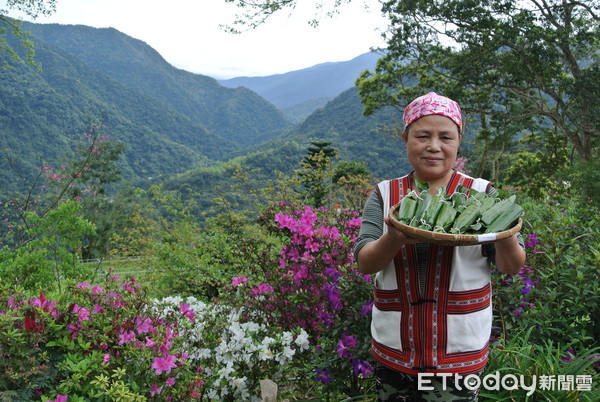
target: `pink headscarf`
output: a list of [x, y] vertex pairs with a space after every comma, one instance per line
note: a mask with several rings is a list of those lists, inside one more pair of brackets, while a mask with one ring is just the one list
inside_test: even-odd
[[447, 117], [454, 121], [459, 128], [459, 132], [462, 132], [462, 119], [460, 105], [452, 99], [439, 95], [434, 92], [430, 92], [425, 95], [419, 97], [414, 100], [405, 108], [403, 118], [405, 128], [409, 126], [411, 123], [420, 118], [427, 115], [442, 115]]

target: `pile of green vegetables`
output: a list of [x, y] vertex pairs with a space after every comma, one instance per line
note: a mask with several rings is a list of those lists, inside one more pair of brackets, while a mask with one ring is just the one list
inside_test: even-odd
[[502, 199], [471, 189], [460, 186], [454, 194], [446, 194], [445, 187], [438, 187], [435, 195], [430, 195], [428, 186], [424, 186], [419, 193], [413, 190], [402, 199], [398, 211], [397, 220], [410, 226], [430, 231], [444, 233], [474, 235], [488, 233], [498, 233], [512, 228], [523, 213], [523, 208], [514, 202], [517, 196], [513, 195], [508, 198]]

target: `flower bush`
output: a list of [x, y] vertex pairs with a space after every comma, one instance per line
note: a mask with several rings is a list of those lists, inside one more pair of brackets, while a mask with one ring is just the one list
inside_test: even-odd
[[29, 299], [3, 289], [0, 299], [0, 349], [3, 355], [0, 361], [0, 395], [11, 396], [17, 400], [50, 399], [67, 396], [70, 400], [143, 400], [159, 394], [163, 400], [201, 396], [204, 384], [202, 368], [194, 365], [183, 347], [183, 333], [179, 327], [180, 322], [188, 319], [182, 311], [164, 315], [148, 308], [141, 286], [133, 280], [120, 281], [115, 276], [104, 286], [82, 283], [73, 288], [68, 297], [58, 301], [50, 301], [42, 292], [37, 298]]
[[276, 379], [283, 375], [285, 367], [295, 355], [308, 349], [308, 335], [302, 330], [284, 332], [258, 324], [238, 322], [241, 311], [188, 298], [185, 303], [178, 297], [149, 302], [141, 286], [132, 279], [122, 282], [114, 275], [105, 286], [82, 283], [74, 287], [69, 297], [58, 301], [51, 301], [42, 293], [36, 298], [25, 298], [4, 288], [0, 296], [0, 395], [19, 400], [85, 400], [169, 400], [198, 399], [204, 396], [218, 400], [259, 400], [259, 380], [270, 377]]
[[[373, 370], [370, 360], [370, 317], [372, 282], [370, 276], [364, 276], [357, 271], [352, 251], [360, 225], [360, 219], [355, 212], [346, 210], [331, 210], [281, 202], [274, 207], [267, 209], [260, 219], [271, 234], [282, 239], [283, 245], [279, 255], [272, 258], [261, 254], [261, 261], [251, 262], [244, 275], [233, 277], [231, 284], [222, 297], [225, 303], [244, 306], [246, 314], [243, 318], [276, 326], [289, 330], [298, 327], [303, 328], [310, 336], [312, 345], [308, 372], [300, 377], [321, 384], [319, 396], [326, 394], [333, 396], [356, 395], [365, 392], [371, 385], [366, 379], [370, 378]], [[299, 384], [298, 388], [310, 389]]]
[[582, 352], [592, 347], [599, 346], [600, 332], [600, 278], [597, 271], [600, 265], [599, 214], [580, 208], [575, 204], [566, 202], [561, 205], [542, 205], [524, 202], [527, 220], [523, 232], [527, 255], [527, 263], [517, 276], [496, 276], [495, 297], [498, 334], [507, 339], [512, 333], [532, 329], [531, 340], [538, 341], [552, 339], [563, 345], [570, 345]]
[[164, 313], [182, 311], [190, 320], [182, 325], [186, 334], [182, 347], [188, 351], [188, 357], [196, 365], [203, 368], [203, 376], [210, 379], [210, 383], [206, 386], [205, 395], [212, 400], [260, 400], [260, 379], [270, 379], [276, 381], [282, 378], [290, 362], [301, 353], [306, 352], [309, 348], [308, 334], [302, 328], [291, 331], [281, 331], [277, 328], [253, 322], [243, 322], [239, 319], [243, 314], [243, 310], [212, 303], [208, 304], [189, 296], [185, 301], [179, 297], [169, 297], [154, 302], [153, 308]]

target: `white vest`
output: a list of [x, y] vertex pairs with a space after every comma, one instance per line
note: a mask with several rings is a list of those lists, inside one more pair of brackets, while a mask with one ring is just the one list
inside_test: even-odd
[[[390, 264], [376, 275], [371, 330], [373, 339], [372, 353], [379, 362], [393, 369], [410, 374], [422, 372], [443, 373], [463, 373], [481, 372], [487, 363], [489, 338], [491, 333], [492, 317], [490, 270], [486, 257], [482, 255], [482, 245], [468, 246], [445, 246], [430, 244], [425, 290], [425, 294], [421, 295], [416, 246], [404, 245]], [[380, 182], [378, 187], [382, 197], [384, 217], [388, 215], [390, 207], [410, 191], [410, 174], [402, 178]], [[486, 180], [473, 178], [458, 172], [453, 175], [447, 187], [447, 193], [454, 193], [459, 184], [484, 192], [490, 183]]]

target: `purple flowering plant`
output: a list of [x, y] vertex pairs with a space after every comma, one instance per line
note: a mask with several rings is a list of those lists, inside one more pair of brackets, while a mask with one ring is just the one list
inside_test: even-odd
[[353, 256], [353, 248], [360, 226], [360, 218], [356, 212], [348, 210], [320, 208], [314, 208], [307, 205], [279, 202], [276, 206], [266, 209], [260, 219], [271, 235], [280, 239], [281, 245], [279, 253], [269, 256], [261, 255], [262, 260], [252, 265], [243, 277], [237, 276], [233, 278], [226, 297], [246, 306], [248, 311], [259, 314], [254, 320], [259, 319], [287, 330], [299, 327], [307, 331], [311, 338], [311, 355], [306, 357], [309, 369], [306, 378], [321, 385], [321, 393], [332, 395], [357, 395], [369, 387], [373, 369], [370, 353], [370, 322], [372, 279], [358, 272]]
[[492, 341], [504, 344], [515, 334], [531, 329], [530, 339], [536, 342], [551, 339], [566, 348], [572, 349], [576, 355], [583, 354], [599, 346], [600, 332], [597, 324], [600, 316], [600, 277], [597, 270], [600, 265], [599, 214], [589, 207], [583, 208], [572, 202], [564, 201], [563, 205], [548, 205], [526, 201], [521, 204], [525, 209], [526, 220], [522, 233], [528, 260], [516, 276], [494, 275], [494, 299], [496, 326]]

